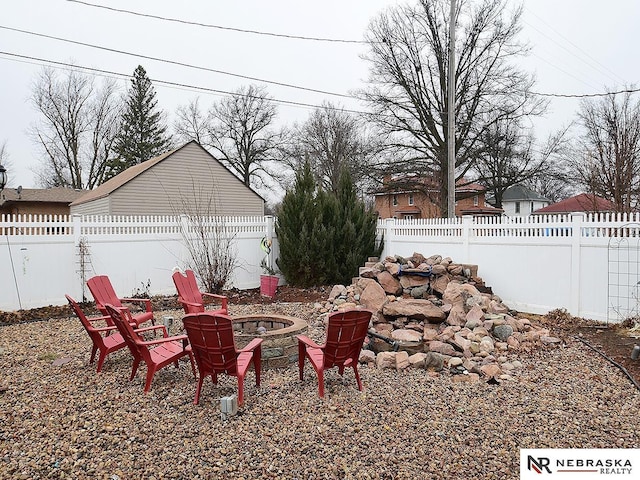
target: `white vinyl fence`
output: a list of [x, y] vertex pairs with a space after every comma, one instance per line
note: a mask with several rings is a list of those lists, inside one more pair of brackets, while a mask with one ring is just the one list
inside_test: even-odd
[[478, 274], [508, 306], [519, 311], [544, 314], [553, 309], [564, 308], [574, 315], [601, 321], [618, 321], [638, 314], [640, 272], [638, 255], [640, 235], [640, 219], [637, 214], [631, 216], [607, 214], [573, 214], [569, 215], [487, 218], [466, 217], [454, 219], [404, 220], [389, 219], [378, 223], [379, 234], [384, 234], [385, 244], [382, 256], [391, 255], [411, 256], [415, 252], [428, 256], [435, 254], [451, 257], [455, 262], [479, 265]]
[[[85, 285], [86, 279], [97, 274], [107, 274], [120, 297], [128, 297], [147, 290], [151, 294], [176, 294], [171, 277], [174, 267], [185, 268], [189, 256], [183, 234], [196, 235], [186, 217], [99, 217], [74, 215], [70, 217], [13, 216], [9, 218], [3, 215], [0, 219], [0, 310], [10, 311], [65, 303], [65, 292], [77, 299], [92, 298]], [[210, 221], [212, 228], [223, 229], [231, 239], [239, 262], [228, 285], [242, 289], [259, 287], [261, 270], [260, 263], [266, 255], [259, 245], [263, 237], [273, 237], [273, 216], [261, 217], [213, 217]], [[273, 238], [272, 259], [277, 258], [278, 250], [277, 240]]]
[[[597, 320], [616, 321], [639, 314], [640, 280], [640, 217], [574, 214], [558, 216], [547, 216], [413, 220], [381, 220], [378, 225], [379, 235], [384, 234], [384, 255], [411, 256], [415, 251], [427, 256], [434, 254], [448, 256], [458, 263], [478, 264], [480, 277], [512, 308], [529, 313], [544, 313], [557, 308], [564, 308], [574, 315]], [[0, 311], [64, 304], [64, 294], [92, 299], [85, 287], [85, 280], [96, 274], [108, 274], [119, 296], [128, 296], [147, 290], [152, 294], [175, 294], [171, 274], [174, 267], [184, 268], [189, 257], [182, 233], [190, 228], [186, 217], [0, 217]], [[239, 263], [228, 286], [242, 289], [258, 287], [264, 253], [259, 246], [264, 236], [273, 239], [272, 261], [279, 255], [272, 217], [215, 217], [211, 225], [222, 225], [232, 239]]]

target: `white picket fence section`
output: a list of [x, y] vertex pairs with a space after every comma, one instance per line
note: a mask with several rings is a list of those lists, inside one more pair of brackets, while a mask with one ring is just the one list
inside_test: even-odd
[[[181, 231], [188, 231], [190, 227], [186, 217], [120, 217], [78, 216], [69, 217], [13, 216], [9, 217], [2, 215], [0, 219], [0, 264], [2, 268], [0, 278], [0, 310], [8, 311], [65, 303], [65, 292], [78, 299], [91, 298], [83, 280], [97, 274], [105, 274], [110, 277], [117, 293], [123, 297], [129, 297], [139, 291], [148, 290], [152, 294], [176, 294], [171, 277], [174, 267], [184, 268], [189, 255]], [[238, 263], [229, 285], [241, 289], [259, 287], [261, 271], [260, 264], [266, 255], [259, 246], [263, 237], [273, 238], [272, 259], [278, 258], [278, 241], [273, 236], [273, 216], [260, 217], [217, 217], [210, 220], [213, 229], [223, 227], [232, 240]], [[80, 243], [86, 245], [87, 255], [80, 256]], [[86, 261], [83, 275], [82, 258]]]
[[[379, 222], [378, 231], [385, 239], [383, 255], [411, 256], [415, 251], [428, 257], [433, 254], [451, 257], [455, 262], [479, 265], [479, 275], [508, 306], [523, 312], [544, 314], [553, 309], [564, 308], [574, 315], [601, 321], [620, 321], [626, 312], [637, 311], [639, 273], [631, 265], [637, 262], [638, 242], [640, 238], [640, 216], [616, 214], [573, 214], [567, 215], [518, 217], [403, 220], [389, 219]], [[627, 251], [612, 264], [610, 253], [620, 239], [631, 240]]]
[[[574, 214], [553, 216], [411, 220], [382, 219], [378, 224], [378, 233], [384, 236], [384, 255], [411, 256], [415, 251], [427, 256], [435, 254], [451, 257], [455, 262], [478, 264], [480, 277], [512, 308], [529, 313], [545, 313], [556, 308], [564, 308], [574, 315], [604, 321], [618, 315], [638, 311], [640, 292], [640, 215], [594, 215]], [[64, 303], [64, 294], [92, 299], [83, 282], [81, 258], [89, 262], [84, 268], [84, 279], [96, 274], [108, 274], [120, 296], [129, 296], [148, 287], [151, 294], [175, 294], [171, 273], [174, 267], [185, 267], [188, 254], [181, 232], [189, 226], [186, 217], [40, 217], [0, 216], [0, 310], [12, 310]], [[226, 217], [213, 219], [211, 223], [223, 224], [232, 237], [239, 264], [229, 284], [241, 289], [258, 287], [264, 253], [260, 247], [260, 240], [266, 236], [273, 239], [272, 261], [279, 255], [273, 217]], [[615, 251], [615, 264], [611, 259], [612, 246], [625, 245], [625, 250]], [[87, 246], [88, 254], [83, 257], [79, 253], [81, 243]]]

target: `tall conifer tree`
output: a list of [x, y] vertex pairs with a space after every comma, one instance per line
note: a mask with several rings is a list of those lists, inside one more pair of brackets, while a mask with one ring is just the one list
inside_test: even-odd
[[171, 146], [171, 139], [167, 132], [167, 128], [163, 121], [163, 113], [157, 106], [156, 94], [151, 81], [143, 67], [139, 65], [134, 72], [126, 102], [126, 106], [122, 115], [120, 129], [115, 141], [114, 150], [117, 156], [110, 164], [110, 176], [114, 176], [132, 166], [143, 162], [167, 151]]

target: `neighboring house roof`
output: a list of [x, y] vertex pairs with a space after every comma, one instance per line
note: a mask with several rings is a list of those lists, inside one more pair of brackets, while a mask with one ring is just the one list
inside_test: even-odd
[[183, 146], [134, 166], [128, 168], [119, 174], [100, 185], [72, 203], [72, 206], [83, 204], [101, 198], [106, 197], [117, 189], [172, 154], [182, 148]]
[[560, 213], [583, 212], [608, 212], [615, 211], [615, 204], [607, 199], [591, 194], [583, 193], [536, 210], [534, 214]]
[[[385, 179], [381, 188], [372, 192], [376, 196], [397, 194], [419, 192], [425, 190], [431, 192], [438, 192], [437, 184], [433, 178], [429, 177], [400, 177], [396, 178], [389, 178]], [[475, 182], [467, 183], [467, 179], [459, 179], [456, 183], [456, 198], [460, 199], [485, 192], [487, 188]], [[426, 188], [419, 186], [424, 185]]]
[[[223, 165], [196, 141], [190, 141], [182, 146], [146, 161], [128, 168], [122, 172], [96, 188], [90, 191], [72, 203], [71, 206], [75, 206], [106, 197], [136, 177], [180, 150], [192, 143], [201, 148], [213, 160], [221, 164], [225, 169], [227, 168]], [[249, 187], [246, 187], [263, 200], [262, 196]], [[231, 171], [230, 173], [240, 182], [242, 182]]]
[[460, 215], [471, 215], [475, 216], [490, 215], [494, 216], [497, 215], [502, 215], [504, 212], [504, 210], [500, 208], [496, 208], [488, 205], [482, 207], [478, 206], [471, 206], [460, 210]]
[[13, 203], [33, 203], [37, 202], [42, 203], [59, 203], [68, 205], [86, 193], [86, 191], [62, 187], [55, 187], [44, 189], [31, 189], [25, 188], [21, 189], [15, 188], [7, 188], [3, 189], [0, 198], [0, 206], [4, 206]]
[[510, 187], [503, 193], [502, 200], [503, 202], [508, 201], [529, 201], [550, 202], [550, 200], [542, 196], [536, 192], [523, 186], [519, 185], [515, 185]]

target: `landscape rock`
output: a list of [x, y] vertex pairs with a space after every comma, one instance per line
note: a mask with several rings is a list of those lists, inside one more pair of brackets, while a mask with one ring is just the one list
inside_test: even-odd
[[404, 316], [415, 319], [425, 320], [431, 323], [435, 323], [444, 321], [446, 316], [441, 309], [428, 300], [414, 299], [403, 299], [396, 302], [386, 304], [383, 308], [383, 314], [386, 316]]

